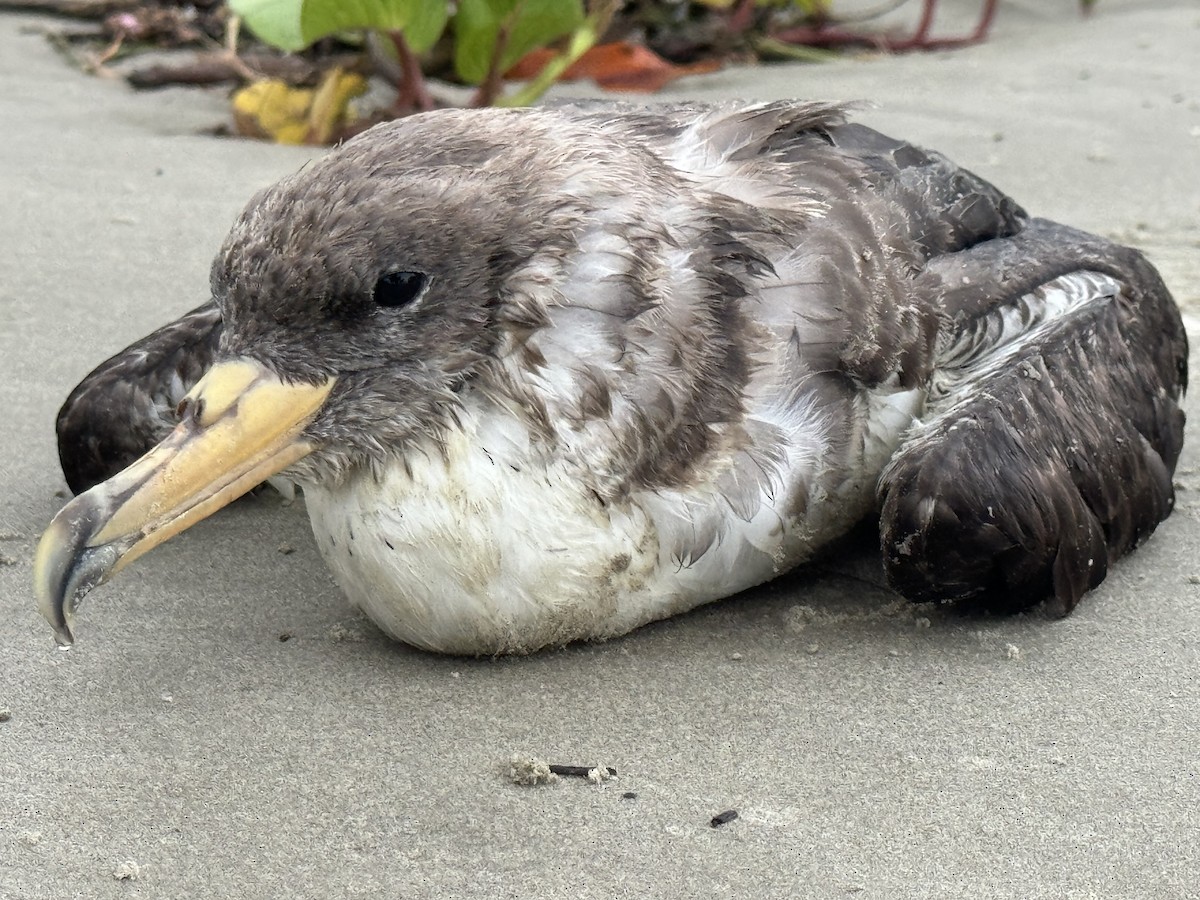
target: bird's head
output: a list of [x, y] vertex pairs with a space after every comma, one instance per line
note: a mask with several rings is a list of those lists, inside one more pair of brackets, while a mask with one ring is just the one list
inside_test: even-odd
[[213, 260], [211, 286], [224, 326], [216, 372], [224, 365], [251, 362], [290, 386], [329, 392], [299, 433], [313, 449], [291, 472], [303, 478], [332, 479], [355, 467], [404, 454], [414, 440], [434, 441], [452, 421], [460, 393], [479, 376], [496, 352], [505, 287], [515, 269], [555, 239], [520, 196], [531, 192], [524, 176], [509, 177], [508, 188], [493, 175], [501, 158], [518, 152], [505, 146], [459, 147], [449, 163], [445, 146], [439, 154], [411, 144], [409, 124], [389, 140], [360, 141], [268, 189], [252, 200]]
[[[77, 497], [57, 515], [39, 544], [34, 573], [40, 607], [63, 643], [70, 643], [73, 608], [86, 593], [139, 556], [284, 469], [299, 480], [334, 480], [359, 466], [383, 465], [418, 441], [434, 441], [455, 423], [462, 393], [489, 370], [507, 333], [538, 324], [521, 320], [532, 312], [507, 300], [516, 277], [537, 280], [542, 262], [569, 254], [582, 206], [544, 187], [572, 178], [541, 132], [538, 119], [494, 111], [487, 121], [442, 113], [381, 126], [258, 195], [248, 204], [213, 262], [212, 289], [224, 323], [217, 361], [180, 404], [178, 425], [164, 441], [124, 471]], [[489, 124], [505, 137], [479, 132]]]

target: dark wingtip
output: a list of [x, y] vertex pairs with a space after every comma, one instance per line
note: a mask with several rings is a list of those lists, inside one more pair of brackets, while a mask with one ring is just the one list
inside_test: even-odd
[[76, 391], [68, 399], [59, 413], [56, 430], [60, 465], [67, 484], [73, 494], [78, 495], [106, 480], [138, 458], [138, 454], [122, 452], [105, 432], [105, 423], [79, 400], [80, 391]]
[[210, 302], [156, 331], [101, 363], [74, 388], [58, 413], [56, 424], [59, 458], [68, 486], [77, 495], [117, 474], [158, 444], [174, 426], [173, 407], [212, 364], [222, 328], [219, 310]]

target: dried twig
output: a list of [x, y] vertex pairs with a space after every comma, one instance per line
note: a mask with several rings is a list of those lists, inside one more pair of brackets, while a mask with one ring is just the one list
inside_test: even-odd
[[[171, 85], [207, 85], [247, 81], [262, 77], [278, 78], [294, 85], [316, 83], [321, 71], [316, 65], [296, 55], [250, 54], [243, 56], [233, 56], [224, 50], [196, 55], [190, 62], [175, 64], [155, 64], [133, 70], [127, 76], [127, 80], [135, 89], [153, 89]], [[352, 67], [357, 57], [354, 53], [328, 59], [331, 64]]]
[[57, 15], [75, 18], [100, 19], [113, 13], [131, 9], [143, 4], [146, 0], [0, 0], [0, 10], [34, 12]]
[[[590, 772], [599, 767], [595, 767], [572, 765], [550, 764], [549, 769], [551, 773], [561, 776], [588, 778]], [[617, 777], [617, 769], [610, 767], [605, 768], [609, 776], [613, 777]]]

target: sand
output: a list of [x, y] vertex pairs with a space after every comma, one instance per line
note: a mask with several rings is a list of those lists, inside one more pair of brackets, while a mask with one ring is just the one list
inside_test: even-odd
[[[1200, 687], [1200, 434], [1190, 425], [1176, 514], [1064, 622], [1030, 617], [965, 620], [891, 603], [869, 558], [814, 570], [602, 645], [492, 662], [434, 657], [391, 643], [345, 604], [318, 559], [303, 510], [269, 493], [239, 504], [153, 552], [93, 596], [81, 614], [77, 649], [58, 653], [30, 595], [30, 562], [37, 537], [66, 496], [54, 451], [53, 414], [73, 383], [105, 355], [206, 298], [207, 261], [252, 190], [296, 168], [312, 152], [199, 136], [225, 113], [221, 92], [172, 91], [143, 95], [66, 68], [25, 16], [0, 16], [0, 410], [0, 710], [0, 898], [755, 897], [1107, 898], [1200, 896]], [[864, 121], [940, 149], [998, 183], [1034, 211], [1144, 246], [1187, 309], [1200, 312], [1200, 6], [1190, 0], [1103, 0], [1085, 22], [1069, 0], [1004, 2], [992, 41], [966, 52], [725, 72], [675, 85], [665, 97], [868, 98]], [[619, 779], [517, 786], [507, 774], [515, 752], [557, 763], [615, 766]], [[976, 3], [946, 1], [958, 26], [970, 23]], [[715, 829], [711, 818], [731, 808], [739, 817]]]

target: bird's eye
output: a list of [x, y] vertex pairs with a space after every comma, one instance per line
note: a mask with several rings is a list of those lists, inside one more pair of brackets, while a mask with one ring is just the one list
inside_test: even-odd
[[384, 274], [376, 282], [373, 293], [374, 300], [377, 305], [388, 308], [398, 308], [410, 304], [422, 294], [428, 282], [427, 276], [422, 273], [410, 271], [399, 271]]

